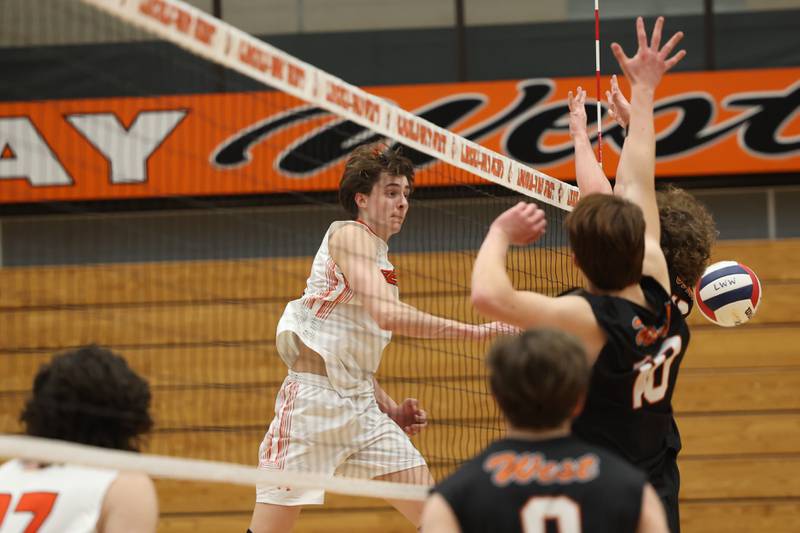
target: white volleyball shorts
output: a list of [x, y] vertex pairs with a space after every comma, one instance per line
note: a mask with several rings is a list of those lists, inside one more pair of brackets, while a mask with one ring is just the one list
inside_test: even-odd
[[[422, 456], [399, 426], [380, 410], [372, 392], [350, 397], [339, 396], [325, 376], [290, 371], [278, 393], [275, 404], [275, 414], [259, 450], [259, 469], [293, 471], [369, 479], [388, 474], [426, 465]], [[258, 485], [256, 492], [256, 502], [290, 506], [324, 503], [324, 489], [301, 489]]]

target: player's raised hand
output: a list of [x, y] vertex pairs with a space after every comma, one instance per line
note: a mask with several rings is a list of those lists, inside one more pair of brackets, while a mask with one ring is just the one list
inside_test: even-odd
[[638, 16], [636, 23], [638, 43], [638, 50], [634, 57], [628, 58], [619, 44], [615, 42], [611, 44], [612, 51], [623, 72], [633, 86], [639, 85], [653, 89], [657, 87], [665, 73], [678, 63], [686, 54], [685, 50], [681, 50], [671, 57], [672, 52], [683, 37], [683, 32], [676, 32], [662, 48], [661, 42], [664, 18], [659, 16], [655, 24], [649, 45], [643, 18]]
[[585, 107], [586, 91], [579, 85], [575, 94], [570, 90], [568, 94], [569, 120], [569, 130], [572, 137], [587, 135], [587, 117]]
[[630, 120], [630, 104], [622, 92], [619, 87], [617, 76], [613, 75], [611, 79], [611, 91], [606, 91], [606, 95], [609, 106], [609, 114], [622, 128], [627, 128]]
[[418, 399], [408, 398], [386, 413], [387, 415], [402, 428], [405, 433], [410, 436], [414, 436], [427, 426], [428, 420], [427, 412], [419, 407]]
[[545, 232], [547, 224], [544, 211], [538, 208], [536, 204], [530, 203], [520, 202], [504, 212], [496, 218], [492, 225], [492, 229], [495, 229], [505, 234], [511, 244], [522, 246], [530, 244], [534, 242]]

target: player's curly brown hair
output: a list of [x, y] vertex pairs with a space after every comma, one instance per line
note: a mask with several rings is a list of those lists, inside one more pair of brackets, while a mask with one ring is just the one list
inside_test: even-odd
[[148, 432], [154, 424], [149, 412], [151, 396], [148, 382], [133, 371], [123, 358], [104, 348], [94, 345], [89, 345], [54, 356], [50, 362], [41, 366], [33, 382], [33, 391], [20, 416], [28, 435], [121, 450], [137, 450], [140, 436]]
[[671, 274], [679, 276], [688, 287], [693, 287], [701, 277], [710, 259], [711, 251], [718, 234], [713, 218], [705, 206], [685, 190], [673, 186], [669, 186], [656, 192], [661, 228], [660, 242]]

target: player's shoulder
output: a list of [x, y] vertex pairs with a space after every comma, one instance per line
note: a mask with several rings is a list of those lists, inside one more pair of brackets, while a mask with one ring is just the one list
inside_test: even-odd
[[336, 249], [352, 249], [357, 246], [360, 250], [365, 247], [378, 247], [380, 239], [376, 237], [369, 227], [362, 223], [354, 220], [334, 221], [329, 227], [326, 233], [329, 248]]
[[155, 485], [151, 478], [146, 474], [142, 472], [130, 471], [120, 471], [116, 473], [115, 478], [109, 487], [104, 500], [104, 508], [109, 509], [117, 508], [121, 506], [130, 505], [132, 501], [141, 501], [145, 502], [153, 500], [156, 496]]

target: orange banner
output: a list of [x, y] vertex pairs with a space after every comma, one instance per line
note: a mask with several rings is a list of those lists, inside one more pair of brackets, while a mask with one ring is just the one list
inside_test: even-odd
[[[249, 194], [336, 189], [346, 153], [356, 144], [374, 137], [372, 132], [280, 93], [265, 92], [0, 103], [0, 203], [40, 201]], [[676, 74], [665, 77], [656, 97], [657, 173], [659, 177], [800, 173], [800, 69], [757, 70]], [[378, 87], [368, 90], [461, 135], [557, 178], [574, 181], [572, 151], [567, 126], [566, 92], [580, 85], [593, 88], [593, 77], [473, 83]], [[478, 178], [421, 154], [411, 153], [420, 170], [416, 186], [432, 186], [479, 182]], [[612, 176], [623, 140], [621, 129], [605, 117], [603, 140], [603, 167]], [[420, 138], [428, 134], [413, 123], [397, 127], [405, 138]], [[594, 120], [594, 101], [586, 103], [589, 120]]]

